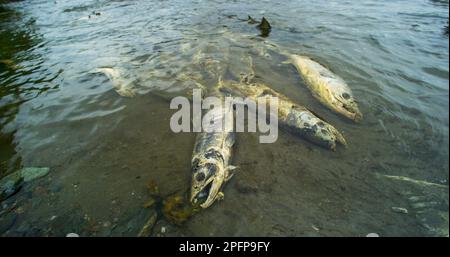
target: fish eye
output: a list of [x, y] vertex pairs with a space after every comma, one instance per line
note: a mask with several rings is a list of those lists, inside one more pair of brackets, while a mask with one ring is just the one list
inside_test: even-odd
[[349, 99], [350, 97], [351, 96], [347, 93], [343, 93], [342, 96], [344, 99]]
[[199, 182], [203, 181], [205, 178], [206, 177], [204, 173], [202, 171], [200, 174], [199, 172], [196, 176], [196, 180]]

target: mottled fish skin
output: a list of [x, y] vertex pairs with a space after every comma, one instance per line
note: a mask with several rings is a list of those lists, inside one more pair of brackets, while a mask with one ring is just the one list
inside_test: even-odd
[[247, 97], [252, 100], [256, 101], [258, 97], [267, 97], [272, 96], [278, 98], [278, 117], [280, 124], [284, 125], [291, 131], [299, 134], [308, 140], [331, 150], [335, 151], [337, 142], [345, 146], [347, 144], [345, 139], [339, 131], [331, 125], [319, 118], [310, 111], [307, 108], [294, 103], [285, 96], [265, 85], [260, 83], [244, 84], [231, 81], [226, 81], [223, 83], [224, 91], [230, 91], [241, 97]]
[[291, 54], [289, 56], [292, 63], [295, 66], [302, 77], [313, 96], [330, 109], [356, 122], [362, 120], [363, 116], [358, 107], [351, 90], [344, 80], [320, 64], [305, 56]]
[[[206, 208], [212, 205], [215, 201], [223, 196], [222, 189], [223, 185], [232, 177], [230, 161], [231, 161], [233, 147], [235, 140], [235, 132], [200, 132], [197, 136], [194, 148], [191, 166], [192, 176], [192, 183], [190, 200], [193, 205], [197, 205], [201, 199], [206, 197], [205, 201], [199, 204], [201, 208]], [[233, 111], [231, 107], [216, 108], [209, 110], [208, 115], [214, 114], [217, 119], [223, 119], [224, 115]], [[211, 185], [208, 193], [203, 191], [208, 189], [209, 183]]]

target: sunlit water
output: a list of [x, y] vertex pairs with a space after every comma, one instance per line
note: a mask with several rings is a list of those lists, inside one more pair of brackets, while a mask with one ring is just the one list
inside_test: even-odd
[[[448, 56], [448, 1], [374, 1], [109, 1], [26, 1], [0, 5], [0, 82], [1, 174], [5, 175], [20, 167], [36, 166], [51, 167], [51, 174], [23, 187], [19, 193], [3, 202], [0, 220], [3, 235], [64, 235], [73, 232], [83, 235], [136, 235], [150, 214], [142, 206], [149, 196], [145, 184], [155, 180], [164, 196], [189, 190], [190, 162], [195, 133], [174, 134], [169, 127], [169, 99], [179, 95], [188, 96], [191, 89], [200, 86], [214, 88], [218, 76], [225, 71], [230, 78], [249, 71], [249, 55], [252, 59], [257, 79], [317, 113], [345, 134], [350, 147], [331, 152], [281, 130], [277, 143], [263, 145], [258, 143], [258, 133], [238, 134], [233, 163], [240, 168], [226, 186], [224, 200], [197, 214], [181, 226], [174, 226], [164, 219], [158, 221], [152, 235], [170, 235], [216, 236], [225, 235], [364, 236], [371, 233], [387, 236], [448, 235], [449, 69]], [[293, 66], [282, 63], [285, 58], [267, 44], [277, 45], [279, 49], [312, 57], [346, 80], [358, 100], [365, 119], [359, 124], [354, 124], [332, 113], [313, 98]], [[94, 72], [98, 67], [113, 67], [121, 70], [125, 82], [135, 93], [135, 97], [123, 97], [114, 90], [113, 85], [103, 74]], [[262, 38], [258, 29], [245, 21], [249, 14], [257, 20], [264, 16], [271, 22], [272, 30], [268, 37]], [[436, 187], [388, 178], [381, 175], [401, 176], [443, 185]], [[392, 207], [407, 208], [408, 214], [393, 211]], [[214, 59], [212, 67], [205, 64]]]

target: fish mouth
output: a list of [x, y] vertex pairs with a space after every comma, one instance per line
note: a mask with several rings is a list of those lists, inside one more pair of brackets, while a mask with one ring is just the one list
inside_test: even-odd
[[208, 199], [210, 195], [210, 191], [212, 186], [213, 181], [211, 180], [203, 189], [194, 196], [192, 198], [191, 202], [196, 205], [201, 205], [205, 203]]
[[214, 180], [215, 179], [211, 179], [203, 188], [202, 190], [191, 197], [191, 201], [192, 205], [197, 206], [199, 206], [203, 208], [206, 208], [212, 205], [215, 201], [217, 197], [218, 192], [218, 188]]
[[223, 178], [219, 177], [212, 177], [211, 180], [206, 183], [205, 184], [201, 190], [201, 191], [192, 196], [191, 201], [191, 203], [195, 206], [199, 206], [203, 208], [206, 208], [212, 205], [219, 197], [219, 193], [224, 183]]
[[359, 122], [362, 120], [363, 116], [356, 105], [356, 103], [350, 104], [348, 104], [339, 100], [337, 97], [336, 99], [339, 104], [337, 106], [337, 111], [346, 117], [354, 121], [355, 122]]
[[350, 108], [346, 105], [344, 103], [343, 107], [347, 112], [348, 113], [347, 117], [348, 117], [354, 121], [356, 122], [360, 122], [362, 120], [363, 116], [361, 112], [356, 108]]

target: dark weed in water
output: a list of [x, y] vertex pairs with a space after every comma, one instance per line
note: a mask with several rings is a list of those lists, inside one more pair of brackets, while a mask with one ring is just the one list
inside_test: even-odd
[[153, 228], [159, 219], [165, 219], [172, 224], [180, 226], [201, 209], [199, 206], [193, 206], [188, 200], [186, 194], [180, 193], [176, 193], [167, 197], [161, 196], [160, 190], [155, 181], [151, 180], [147, 184], [147, 188], [151, 197], [144, 203], [143, 207], [149, 209], [151, 213], [147, 221], [142, 228], [138, 235], [138, 236], [143, 237], [150, 236]]

